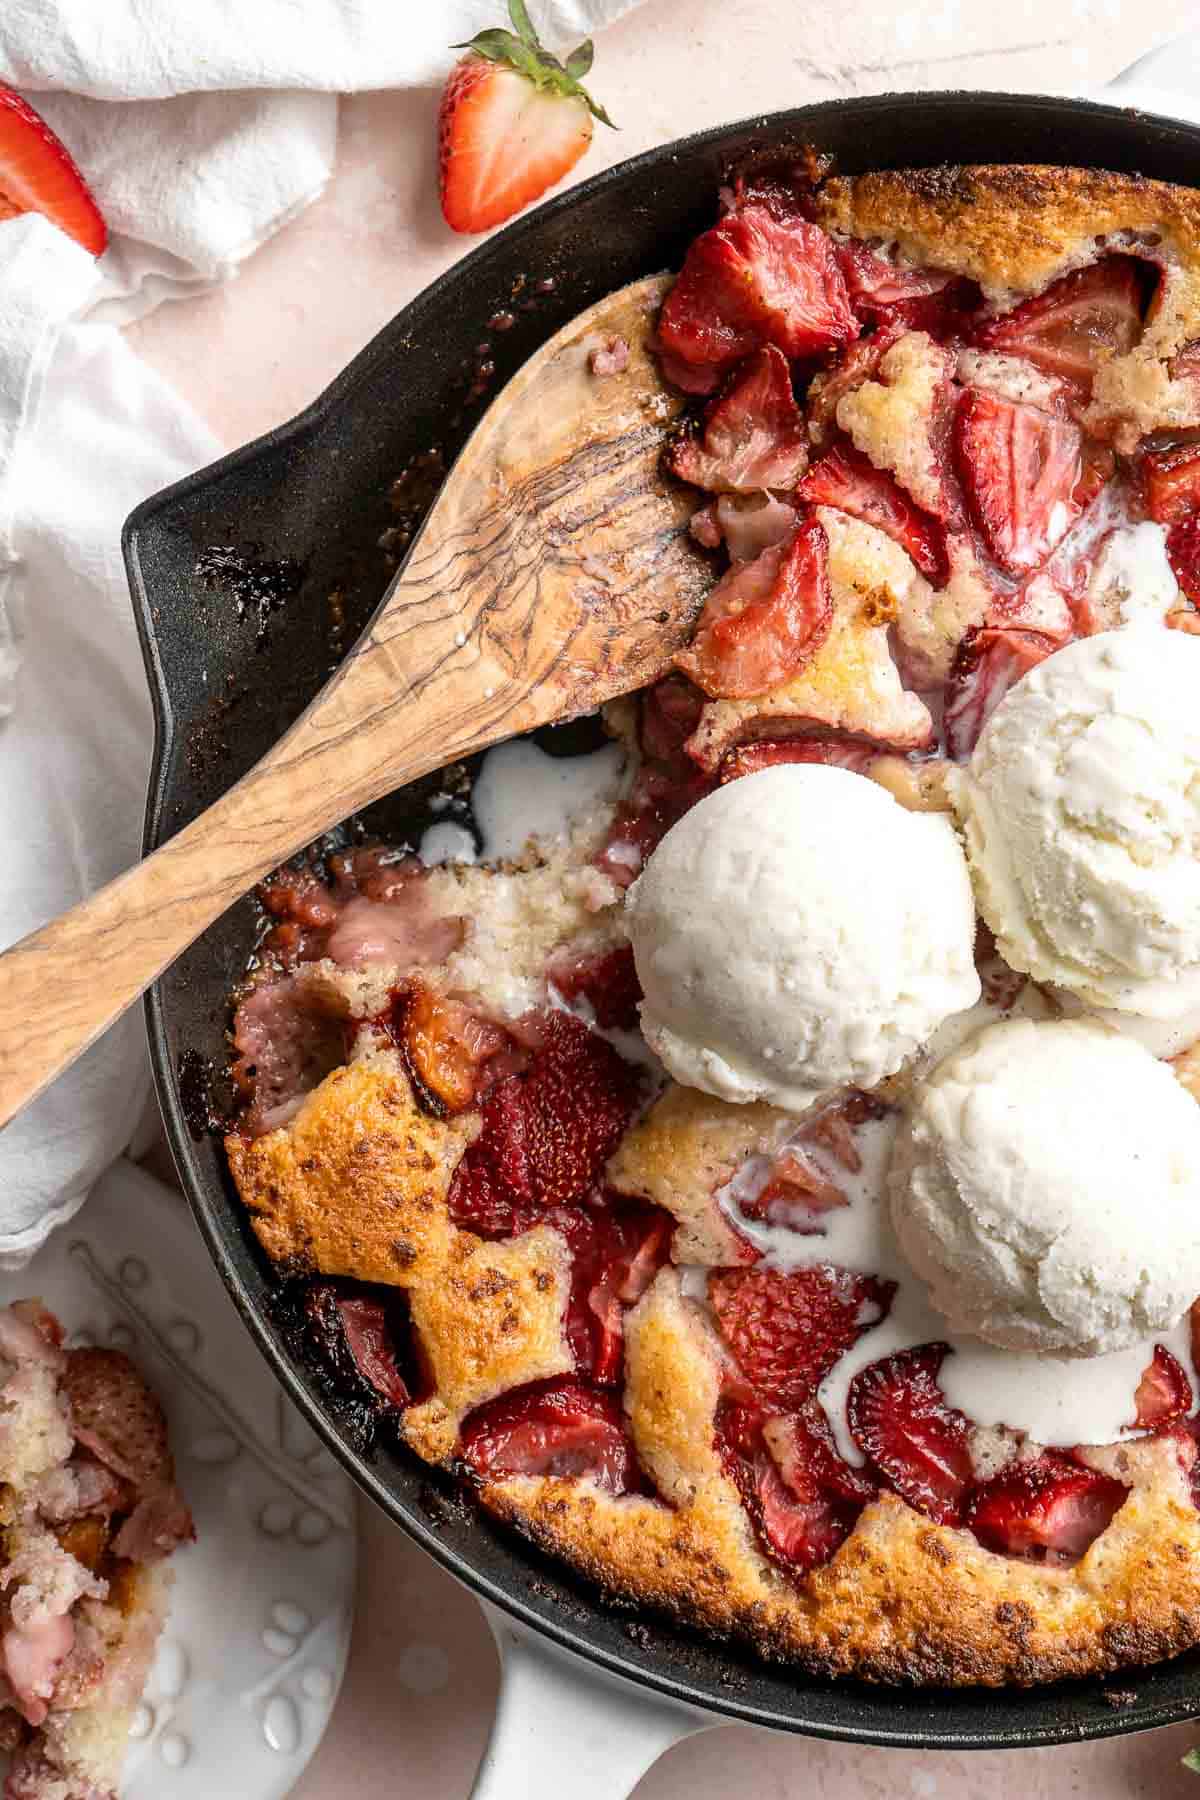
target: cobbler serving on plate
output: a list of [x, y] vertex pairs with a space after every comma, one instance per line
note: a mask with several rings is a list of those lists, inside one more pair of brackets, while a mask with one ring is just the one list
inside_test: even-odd
[[[739, 180], [689, 252], [653, 329], [664, 377], [695, 400], [668, 456], [671, 478], [697, 489], [692, 534], [713, 553], [714, 584], [692, 640], [665, 679], [606, 710], [612, 745], [562, 777], [579, 802], [504, 843], [496, 808], [517, 806], [530, 764], [494, 751], [476, 781], [474, 837], [460, 805], [417, 846], [361, 846], [291, 864], [263, 886], [264, 934], [233, 1019], [234, 1073], [244, 1100], [228, 1160], [261, 1246], [297, 1290], [309, 1348], [392, 1436], [472, 1484], [482, 1505], [609, 1592], [810, 1671], [905, 1683], [1035, 1683], [1156, 1660], [1200, 1642], [1200, 1424], [1191, 1308], [1200, 1288], [1200, 194], [1098, 171], [1007, 167]], [[591, 360], [601, 382], [627, 346], [603, 344]]]

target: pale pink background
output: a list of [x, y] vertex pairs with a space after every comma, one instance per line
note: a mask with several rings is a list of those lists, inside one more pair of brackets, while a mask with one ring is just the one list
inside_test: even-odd
[[[623, 129], [599, 134], [582, 174], [691, 129], [808, 99], [902, 87], [1072, 88], [1105, 81], [1143, 51], [1198, 17], [1192, 0], [904, 0], [887, 13], [866, 0], [651, 0], [598, 41], [595, 88]], [[339, 173], [325, 197], [253, 260], [236, 283], [212, 296], [162, 309], [131, 333], [137, 346], [186, 395], [231, 447], [300, 410], [399, 307], [469, 246], [443, 228], [435, 194], [435, 94], [374, 95], [343, 104]], [[296, 1791], [297, 1800], [341, 1800], [347, 1793], [410, 1800], [456, 1800], [468, 1793], [497, 1691], [496, 1658], [475, 1602], [373, 1511], [364, 1507], [358, 1618], [348, 1679], [326, 1739]], [[1025, 1753], [942, 1757], [825, 1745], [729, 1727], [673, 1749], [637, 1789], [638, 1800], [708, 1800], [746, 1794], [760, 1800], [937, 1796], [939, 1800], [1044, 1800], [1079, 1792], [1097, 1800], [1200, 1800], [1200, 1779], [1179, 1769], [1179, 1757], [1200, 1734], [1186, 1726], [1103, 1745]], [[436, 4], [436, 0], [378, 0], [391, 5]]]

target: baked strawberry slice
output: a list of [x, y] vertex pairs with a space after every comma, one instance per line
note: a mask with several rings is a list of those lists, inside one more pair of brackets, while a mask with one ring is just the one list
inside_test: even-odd
[[791, 489], [808, 466], [808, 440], [803, 416], [794, 396], [789, 365], [782, 352], [769, 343], [757, 352], [737, 371], [728, 389], [715, 401], [706, 414], [702, 437], [688, 430], [674, 441], [667, 453], [667, 465], [677, 478], [712, 491], [749, 492], [758, 489]]
[[513, 31], [489, 28], [473, 38], [448, 78], [439, 109], [439, 172], [442, 210], [447, 223], [456, 231], [476, 234], [499, 224], [535, 200], [566, 175], [590, 145], [594, 119], [613, 123], [581, 84], [592, 63], [592, 42], [582, 43], [562, 64], [542, 48], [530, 21], [524, 0], [507, 0]]
[[827, 1562], [849, 1535], [861, 1503], [847, 1500], [834, 1489], [823, 1487], [798, 1453], [789, 1459], [790, 1482], [786, 1480], [766, 1441], [766, 1433], [784, 1421], [769, 1418], [754, 1402], [724, 1400], [718, 1412], [715, 1431], [727, 1472], [737, 1485], [757, 1533], [763, 1553], [784, 1568], [806, 1572]]
[[1141, 1377], [1135, 1396], [1135, 1418], [1133, 1423], [1136, 1428], [1149, 1431], [1168, 1425], [1190, 1412], [1193, 1400], [1191, 1385], [1179, 1361], [1161, 1345], [1156, 1345], [1150, 1363]]
[[849, 444], [838, 443], [807, 474], [796, 489], [797, 499], [838, 509], [881, 530], [903, 548], [923, 575], [937, 586], [944, 586], [948, 573], [945, 529], [941, 522], [923, 510], [906, 495], [890, 472], [876, 469], [869, 459]]
[[962, 1413], [948, 1406], [936, 1378], [949, 1347], [939, 1342], [896, 1353], [861, 1370], [851, 1381], [847, 1404], [848, 1425], [855, 1442], [901, 1498], [939, 1524], [960, 1524], [963, 1505], [973, 1474], [969, 1448], [969, 1422]]
[[1153, 441], [1143, 449], [1141, 464], [1145, 486], [1147, 511], [1153, 520], [1166, 524], [1172, 524], [1200, 510], [1200, 437], [1192, 436]]
[[723, 756], [718, 772], [718, 781], [722, 784], [779, 764], [792, 763], [822, 764], [864, 773], [880, 753], [879, 747], [836, 735], [826, 736], [810, 733], [779, 740], [762, 740], [735, 747]]
[[980, 347], [1025, 358], [1047, 373], [1076, 381], [1088, 393], [1096, 370], [1102, 361], [1129, 352], [1140, 339], [1143, 320], [1142, 265], [1133, 257], [1113, 256], [1064, 276], [1039, 295], [1019, 304], [1011, 312], [981, 322], [973, 336]]
[[65, 146], [31, 106], [12, 89], [0, 86], [0, 219], [31, 212], [40, 213], [94, 256], [102, 255], [107, 243], [107, 228], [79, 170]]
[[708, 1281], [709, 1297], [721, 1334], [741, 1372], [765, 1402], [777, 1408], [800, 1409], [838, 1359], [870, 1325], [886, 1313], [895, 1290], [894, 1284], [824, 1264], [790, 1271], [747, 1269], [715, 1271]]
[[837, 435], [836, 411], [840, 399], [877, 377], [883, 356], [909, 328], [903, 320], [889, 316], [880, 320], [873, 331], [848, 346], [830, 367], [819, 370], [813, 377], [808, 389], [805, 405], [810, 440], [818, 447], [824, 447], [833, 442]]
[[827, 1417], [818, 1400], [812, 1398], [796, 1413], [768, 1418], [763, 1427], [764, 1440], [786, 1486], [795, 1494], [802, 1495], [814, 1486], [860, 1506], [870, 1502], [877, 1496], [878, 1486], [865, 1472], [850, 1466], [837, 1451]]
[[546, 1209], [576, 1203], [591, 1190], [629, 1123], [639, 1095], [639, 1075], [606, 1041], [569, 1014], [554, 1009], [539, 1022], [540, 1045], [533, 1053], [527, 1070], [496, 1083], [483, 1106], [483, 1129], [459, 1162], [449, 1189], [448, 1204], [454, 1222], [487, 1236], [506, 1236], [529, 1228]]
[[1169, 529], [1166, 542], [1167, 556], [1174, 575], [1185, 598], [1195, 604], [1200, 605], [1200, 510], [1177, 520]]
[[982, 296], [977, 284], [946, 271], [908, 266], [894, 261], [855, 239], [835, 247], [855, 312], [866, 322], [895, 325], [906, 330], [922, 330], [939, 339], [961, 334]]
[[460, 1002], [439, 994], [418, 977], [408, 979], [395, 993], [388, 1027], [403, 1051], [418, 1090], [439, 1113], [458, 1113], [474, 1105], [487, 1063], [511, 1043], [506, 1031]]
[[704, 703], [703, 693], [689, 681], [678, 675], [669, 675], [642, 692], [639, 726], [639, 743], [645, 757], [663, 763], [686, 761], [683, 747], [698, 724]]
[[648, 857], [670, 827], [713, 788], [712, 780], [689, 763], [690, 774], [648, 762], [639, 770], [630, 794], [617, 808], [605, 843], [594, 858], [594, 864], [621, 888], [628, 887], [636, 879]]
[[614, 1495], [632, 1491], [641, 1485], [635, 1452], [626, 1430], [620, 1398], [576, 1380], [563, 1379], [529, 1385], [481, 1406], [464, 1421], [458, 1453], [481, 1482], [494, 1482], [516, 1477], [546, 1477], [590, 1480]]
[[392, 1323], [398, 1297], [381, 1298], [368, 1292], [346, 1293], [330, 1282], [314, 1283], [305, 1296], [304, 1307], [308, 1336], [319, 1356], [334, 1376], [346, 1383], [364, 1382], [374, 1397], [388, 1407], [404, 1408], [414, 1396], [401, 1368], [402, 1354]]
[[571, 1217], [548, 1219], [565, 1232], [572, 1254], [572, 1286], [565, 1332], [574, 1354], [577, 1372], [604, 1387], [620, 1381], [623, 1364], [623, 1313], [639, 1300], [667, 1259], [674, 1225], [670, 1216], [656, 1208], [616, 1204], [609, 1199], [580, 1209]]
[[1027, 573], [1042, 565], [1082, 509], [1075, 496], [1082, 472], [1082, 436], [1077, 426], [1070, 421], [978, 389], [966, 389], [959, 402], [953, 432], [956, 464], [972, 517], [996, 563], [1011, 574]]
[[968, 760], [990, 716], [1006, 693], [1023, 675], [1064, 645], [1064, 638], [1016, 626], [972, 627], [958, 646], [947, 680], [943, 717], [943, 734], [947, 754], [956, 761]]
[[746, 1217], [783, 1225], [805, 1234], [818, 1234], [825, 1230], [821, 1215], [848, 1205], [848, 1200], [843, 1191], [799, 1141], [782, 1150], [772, 1162], [765, 1185], [756, 1195], [743, 1197], [739, 1209]]
[[807, 664], [827, 635], [834, 615], [828, 568], [828, 541], [822, 525], [810, 518], [799, 526], [789, 543], [765, 550], [755, 561], [732, 570], [711, 590], [692, 644], [677, 657], [676, 665], [712, 698], [746, 698], [765, 693], [791, 679]]
[[971, 1494], [965, 1510], [965, 1521], [985, 1547], [1016, 1557], [1059, 1564], [1075, 1563], [1104, 1530], [1127, 1497], [1127, 1489], [1114, 1479], [1078, 1465], [1065, 1455], [1046, 1450], [1036, 1460], [1015, 1462]]
[[590, 1007], [596, 1024], [602, 1029], [633, 1030], [638, 1025], [638, 1006], [643, 996], [634, 961], [632, 946], [628, 943], [600, 951], [576, 950], [569, 943], [556, 951], [547, 965], [547, 978], [566, 1002], [583, 1001]]
[[790, 358], [817, 356], [851, 342], [860, 332], [830, 240], [821, 228], [799, 217], [780, 219], [765, 205], [751, 204], [727, 216], [691, 244], [679, 276], [663, 305], [656, 334], [662, 349], [682, 362], [710, 369], [726, 367], [769, 342]]

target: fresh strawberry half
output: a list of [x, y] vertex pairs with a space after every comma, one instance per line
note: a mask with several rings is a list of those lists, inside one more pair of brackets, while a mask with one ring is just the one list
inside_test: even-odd
[[800, 734], [794, 737], [776, 740], [763, 740], [736, 747], [725, 754], [718, 770], [718, 781], [722, 784], [779, 764], [794, 763], [823, 764], [863, 773], [879, 755], [878, 747], [846, 738], [813, 734]]
[[1138, 1429], [1153, 1430], [1169, 1424], [1190, 1412], [1193, 1400], [1191, 1384], [1179, 1361], [1161, 1345], [1157, 1345], [1150, 1363], [1141, 1377], [1135, 1396], [1135, 1418], [1133, 1423]]
[[541, 1047], [534, 1052], [528, 1070], [497, 1082], [483, 1107], [483, 1129], [461, 1159], [450, 1186], [448, 1204], [454, 1222], [485, 1235], [506, 1236], [529, 1228], [547, 1208], [572, 1204], [588, 1194], [627, 1127], [638, 1099], [639, 1075], [607, 1042], [565, 1011], [551, 1011], [540, 1023]]
[[591, 143], [594, 118], [610, 126], [612, 122], [581, 84], [593, 64], [591, 40], [580, 45], [563, 64], [541, 47], [523, 0], [507, 0], [512, 30], [487, 29], [472, 39], [450, 76], [442, 96], [439, 117], [439, 169], [442, 210], [448, 224], [457, 232], [478, 233], [499, 224], [540, 197], [571, 170]]
[[42, 214], [94, 256], [102, 255], [107, 243], [107, 228], [78, 168], [63, 144], [27, 102], [11, 89], [0, 87], [0, 219], [30, 212]]
[[513, 1477], [536, 1476], [591, 1480], [614, 1495], [629, 1492], [641, 1485], [635, 1452], [627, 1433], [620, 1398], [572, 1379], [540, 1383], [506, 1394], [476, 1410], [463, 1424], [459, 1455], [480, 1481], [493, 1482]]
[[767, 1433], [792, 1422], [769, 1418], [753, 1403], [725, 1400], [717, 1413], [716, 1436], [726, 1471], [738, 1487], [765, 1555], [786, 1569], [806, 1572], [827, 1562], [851, 1532], [862, 1502], [847, 1499], [835, 1489], [821, 1485], [799, 1445], [785, 1452], [788, 1474], [786, 1478], [775, 1453], [768, 1447]]
[[577, 1372], [604, 1386], [620, 1382], [623, 1365], [623, 1319], [625, 1311], [639, 1300], [667, 1259], [673, 1228], [672, 1218], [657, 1208], [615, 1203], [609, 1198], [568, 1213], [566, 1208], [547, 1219], [564, 1232], [572, 1253], [572, 1286], [565, 1331], [575, 1357]]
[[953, 1525], [960, 1523], [964, 1498], [972, 1479], [968, 1421], [962, 1413], [948, 1407], [937, 1381], [948, 1347], [942, 1343], [898, 1352], [861, 1370], [851, 1382], [847, 1405], [848, 1428], [859, 1447], [902, 1498], [936, 1522]]
[[798, 499], [838, 509], [881, 530], [903, 548], [923, 575], [937, 587], [944, 586], [948, 573], [945, 529], [941, 522], [924, 511], [906, 495], [890, 472], [879, 470], [852, 445], [838, 443], [807, 474], [796, 489]]
[[632, 945], [624, 944], [602, 951], [578, 951], [568, 944], [554, 954], [547, 966], [547, 977], [566, 1002], [584, 1000], [591, 1008], [595, 1023], [602, 1029], [631, 1030], [637, 1028], [639, 1004], [643, 996], [634, 961]]
[[995, 562], [1011, 574], [1028, 573], [1042, 564], [1082, 510], [1075, 493], [1082, 475], [1082, 434], [1072, 422], [977, 389], [967, 389], [961, 397], [955, 419], [954, 438], [957, 467], [973, 517]]
[[1020, 627], [972, 627], [959, 644], [947, 680], [943, 718], [943, 736], [948, 756], [962, 762], [969, 758], [991, 714], [1007, 692], [1021, 677], [1064, 645], [1062, 638]]
[[458, 1113], [475, 1104], [485, 1066], [511, 1043], [505, 1031], [464, 1004], [436, 993], [424, 982], [414, 976], [395, 992], [388, 1027], [402, 1049], [419, 1093], [440, 1113]]
[[692, 243], [680, 273], [663, 306], [656, 335], [663, 350], [679, 362], [709, 370], [725, 368], [768, 342], [791, 358], [817, 356], [852, 341], [860, 332], [829, 237], [817, 226], [799, 218], [780, 219], [763, 205], [751, 205], [731, 214]]
[[1200, 438], [1190, 437], [1149, 443], [1143, 450], [1141, 464], [1145, 486], [1147, 511], [1152, 519], [1161, 523], [1172, 524], [1200, 510]]
[[677, 666], [712, 698], [745, 698], [763, 694], [793, 678], [813, 656], [829, 632], [834, 610], [828, 570], [828, 541], [821, 523], [811, 518], [800, 525], [789, 543], [764, 551], [755, 561], [730, 571], [710, 593], [692, 644], [677, 657]]
[[709, 1298], [722, 1335], [739, 1369], [763, 1399], [780, 1408], [801, 1408], [837, 1360], [890, 1305], [895, 1284], [823, 1264], [787, 1272], [751, 1269], [714, 1272], [708, 1279]]
[[1036, 1460], [1014, 1462], [971, 1494], [965, 1510], [965, 1521], [986, 1547], [1016, 1557], [1059, 1564], [1074, 1563], [1105, 1529], [1128, 1495], [1120, 1482], [1081, 1466], [1057, 1452], [1045, 1451]]
[[687, 431], [670, 446], [667, 458], [669, 469], [680, 479], [709, 490], [747, 492], [759, 489], [791, 489], [808, 466], [808, 440], [803, 416], [794, 396], [789, 365], [781, 351], [769, 344], [754, 354], [735, 376], [727, 391], [714, 402], [706, 415], [702, 437]]
[[1063, 277], [1044, 292], [1022, 303], [1010, 312], [984, 322], [974, 331], [975, 342], [983, 348], [1023, 357], [1048, 373], [1074, 380], [1089, 392], [1094, 374], [1102, 360], [1129, 352], [1141, 337], [1143, 314], [1142, 265], [1133, 257], [1113, 256]]
[[1176, 579], [1185, 597], [1194, 604], [1200, 605], [1200, 511], [1186, 515], [1169, 528], [1166, 544], [1167, 556]]

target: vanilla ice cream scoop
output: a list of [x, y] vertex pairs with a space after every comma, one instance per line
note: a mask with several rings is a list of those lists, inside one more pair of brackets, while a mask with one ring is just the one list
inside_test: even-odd
[[1169, 1069], [1138, 1043], [1093, 1022], [1007, 1020], [984, 1029], [916, 1086], [888, 1175], [892, 1217], [899, 1246], [950, 1327], [1007, 1349], [1087, 1356], [1117, 1351], [1172, 1327], [1200, 1292], [1200, 1108]]
[[870, 1087], [903, 1065], [947, 1016], [973, 1005], [981, 991], [973, 957], [975, 918], [968, 869], [953, 827], [944, 815], [907, 812], [881, 787], [857, 774], [822, 765], [781, 765], [732, 782], [699, 802], [667, 833], [627, 896], [625, 921], [644, 995], [642, 1025], [645, 1037], [676, 1080], [732, 1102], [767, 1101], [800, 1112], [822, 1095], [846, 1085]]
[[957, 797], [979, 906], [1007, 963], [1040, 981], [1057, 984], [1092, 1006], [1168, 1019], [1196, 1010], [1200, 996], [1200, 638], [1152, 623], [1076, 641], [1031, 671], [1002, 699], [982, 733]]

